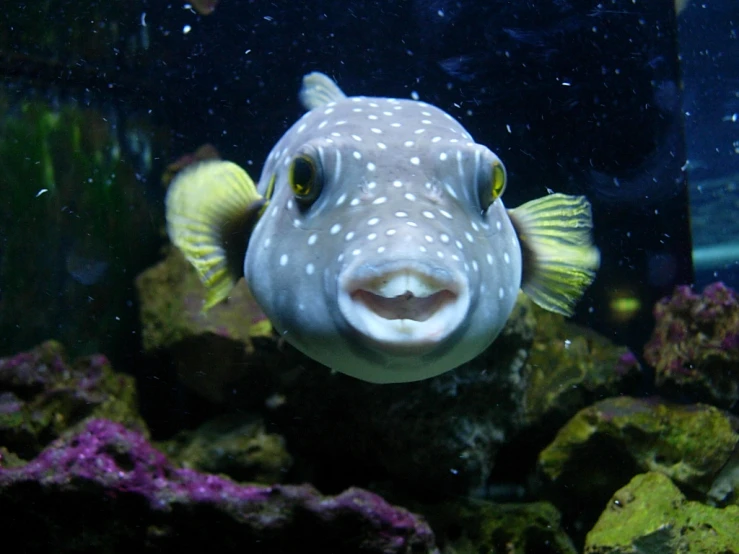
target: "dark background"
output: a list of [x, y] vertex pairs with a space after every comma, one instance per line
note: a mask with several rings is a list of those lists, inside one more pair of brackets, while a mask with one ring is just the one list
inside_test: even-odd
[[[159, 172], [173, 158], [208, 142], [256, 176], [271, 147], [301, 113], [297, 93], [302, 75], [311, 70], [327, 72], [349, 94], [408, 97], [414, 92], [460, 119], [476, 139], [498, 153], [508, 168], [509, 182], [505, 200], [509, 208], [551, 190], [586, 194], [593, 204], [597, 243], [602, 252], [602, 269], [578, 310], [577, 319], [640, 352], [652, 328], [651, 307], [677, 284], [692, 282], [689, 212], [683, 167], [685, 161], [680, 79], [677, 54], [677, 24], [672, 0], [646, 2], [577, 0], [527, 1], [314, 1], [309, 3], [223, 0], [209, 16], [200, 15], [180, 2], [141, 1], [124, 3], [46, 2], [42, 12], [31, 3], [5, 7], [0, 22], [0, 75], [6, 82], [41, 90], [53, 87], [65, 100], [113, 106], [124, 118], [140, 113], [171, 129], [171, 153], [156, 159], [154, 173], [141, 185], [150, 187], [153, 201], [162, 202]], [[629, 314], [613, 308], [615, 299], [636, 299]], [[156, 261], [152, 255], [134, 273]]]

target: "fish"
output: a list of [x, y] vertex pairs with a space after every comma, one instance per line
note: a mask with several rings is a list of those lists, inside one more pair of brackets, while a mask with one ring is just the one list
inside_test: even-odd
[[468, 362], [494, 343], [513, 310], [520, 290], [543, 308], [569, 316], [597, 272], [601, 255], [592, 240], [591, 206], [585, 197], [553, 193], [508, 210], [501, 200], [508, 180], [504, 164], [492, 150], [476, 142], [459, 122], [439, 108], [418, 100], [346, 95], [329, 76], [315, 71], [304, 76], [299, 97], [307, 112], [280, 138], [267, 157], [257, 185], [236, 162], [209, 160], [188, 167], [175, 177], [166, 195], [167, 235], [197, 271], [207, 290], [203, 310], [223, 301], [242, 274], [256, 302], [284, 340], [325, 367], [364, 381], [381, 384], [419, 381], [434, 377]]

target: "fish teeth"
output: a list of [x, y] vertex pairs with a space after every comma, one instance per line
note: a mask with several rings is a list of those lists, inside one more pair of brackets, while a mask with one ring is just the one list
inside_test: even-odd
[[409, 293], [416, 297], [425, 297], [430, 296], [444, 289], [438, 282], [411, 271], [402, 271], [373, 281], [372, 285], [366, 289], [374, 294], [387, 298], [394, 298]]

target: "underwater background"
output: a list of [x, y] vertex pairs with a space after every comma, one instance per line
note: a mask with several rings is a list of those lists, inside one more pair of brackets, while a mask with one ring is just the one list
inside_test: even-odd
[[[4, 6], [0, 14], [0, 501], [4, 535], [30, 552], [171, 551], [202, 546], [225, 552], [518, 552], [739, 552], [739, 229], [735, 214], [739, 205], [739, 5], [735, 0], [361, 1], [270, 2], [253, 0], [82, 2], [41, 0]], [[509, 176], [504, 201], [512, 207], [551, 191], [585, 195], [591, 203], [602, 267], [570, 320], [545, 312], [521, 296], [503, 332], [490, 349], [460, 368], [418, 383], [375, 385], [331, 372], [279, 339], [244, 286], [205, 316], [200, 311], [205, 293], [194, 271], [168, 241], [164, 216], [164, 195], [177, 172], [201, 160], [234, 160], [256, 177], [274, 144], [303, 113], [297, 95], [302, 77], [313, 70], [330, 74], [348, 94], [419, 99], [447, 111], [503, 160]]]

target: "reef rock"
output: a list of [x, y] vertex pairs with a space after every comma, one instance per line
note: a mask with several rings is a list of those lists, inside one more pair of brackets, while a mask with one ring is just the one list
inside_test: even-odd
[[677, 287], [672, 297], [664, 298], [655, 306], [654, 313], [656, 324], [652, 337], [645, 348], [644, 355], [647, 362], [655, 367], [657, 384], [664, 394], [693, 399], [728, 409], [736, 406], [739, 399], [739, 299], [734, 291], [721, 283], [715, 283], [706, 287], [700, 296], [686, 286]]
[[205, 289], [200, 282], [195, 271], [176, 248], [169, 247], [165, 260], [137, 276], [136, 283], [139, 298], [144, 350], [151, 353], [166, 351], [172, 358], [177, 367], [179, 377], [190, 389], [214, 403], [243, 406], [253, 401], [234, 394], [234, 385], [248, 373], [250, 381], [249, 394], [253, 397], [266, 394], [263, 388], [255, 384], [259, 371], [267, 381], [271, 376], [264, 369], [278, 367], [284, 359], [276, 350], [276, 342], [272, 337], [271, 325], [251, 296], [243, 280], [238, 283], [227, 300], [204, 312]]
[[92, 420], [77, 434], [58, 439], [31, 462], [17, 468], [0, 468], [0, 512], [12, 515], [12, 524], [4, 527], [3, 538], [9, 544], [22, 544], [27, 552], [46, 551], [53, 544], [55, 552], [101, 551], [114, 552], [177, 552], [203, 550], [220, 552], [283, 553], [314, 551], [354, 553], [435, 553], [434, 535], [424, 520], [401, 508], [393, 507], [376, 495], [360, 489], [350, 489], [334, 497], [321, 496], [312, 486], [274, 486], [240, 485], [226, 478], [175, 467], [140, 434], [108, 420]]
[[168, 457], [177, 465], [210, 473], [224, 474], [238, 481], [269, 484], [281, 482], [292, 464], [292, 458], [286, 450], [284, 439], [279, 435], [267, 433], [263, 421], [259, 418], [234, 414], [209, 421], [193, 431], [182, 431], [175, 437], [160, 446]]
[[586, 538], [585, 554], [631, 554], [637, 552], [660, 553], [736, 554], [739, 550], [739, 507], [731, 506], [721, 509], [706, 506], [698, 502], [688, 501], [667, 476], [657, 471], [635, 476], [625, 487], [616, 492], [608, 503], [608, 506]]
[[425, 505], [414, 508], [424, 514], [435, 531], [440, 550], [446, 553], [493, 553], [522, 554], [544, 553], [549, 554], [574, 554], [578, 552], [560, 524], [560, 514], [554, 506], [546, 502], [516, 503], [503, 504], [471, 499], [458, 499], [434, 505]]
[[105, 418], [123, 423], [146, 434], [146, 426], [137, 413], [135, 381], [132, 377], [121, 373], [114, 373], [106, 357], [99, 354], [78, 359], [71, 363], [67, 360], [63, 346], [55, 341], [48, 341], [29, 351], [0, 359], [0, 443], [7, 449], [6, 459], [11, 451], [21, 459], [31, 459], [50, 441], [89, 418]]
[[580, 411], [560, 430], [555, 439], [539, 456], [539, 464], [542, 471], [562, 493], [563, 505], [575, 506], [572, 511], [592, 511], [636, 474], [646, 471], [657, 471], [669, 477], [682, 487], [705, 498], [718, 474], [730, 458], [739, 440], [736, 419], [715, 407], [704, 405], [672, 405], [657, 399], [642, 399], [619, 397], [604, 400]]

